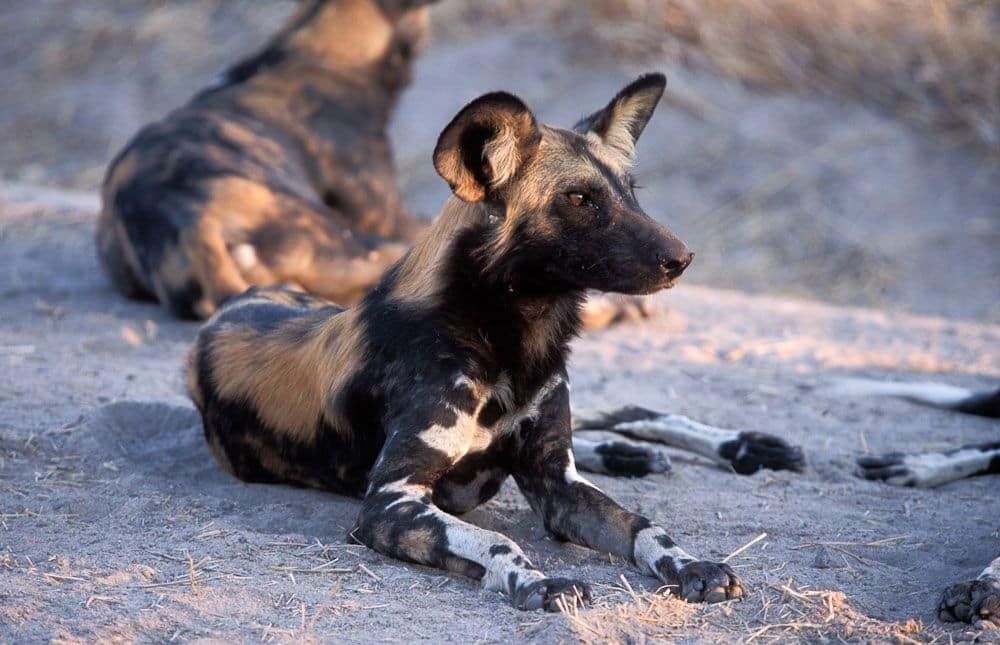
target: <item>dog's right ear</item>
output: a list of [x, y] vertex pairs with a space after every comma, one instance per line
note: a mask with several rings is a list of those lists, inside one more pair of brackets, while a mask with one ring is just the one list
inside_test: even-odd
[[506, 92], [494, 92], [480, 97], [465, 106], [441, 133], [433, 155], [434, 166], [441, 177], [446, 180], [456, 196], [467, 202], [483, 201], [491, 193], [502, 188], [512, 179], [536, 151], [541, 137], [535, 117], [520, 99]]

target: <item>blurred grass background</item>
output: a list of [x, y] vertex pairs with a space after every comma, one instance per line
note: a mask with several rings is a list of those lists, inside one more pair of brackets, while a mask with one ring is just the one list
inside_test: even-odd
[[[435, 214], [444, 188], [427, 161], [435, 134], [456, 108], [481, 90], [504, 88], [521, 93], [544, 119], [565, 125], [603, 102], [631, 75], [648, 68], [665, 69], [670, 80], [664, 104], [640, 144], [641, 203], [699, 251], [685, 281], [856, 305], [892, 307], [933, 314], [1000, 321], [1000, 15], [1000, 0], [554, 0], [542, 3], [525, 0], [442, 1], [432, 7], [432, 40], [393, 126], [402, 184], [415, 211]], [[0, 140], [0, 180], [95, 190], [112, 155], [145, 123], [177, 107], [227, 65], [257, 48], [296, 5], [292, 0], [103, 0], [99, 3], [37, 0], [0, 4]]]
[[481, 24], [485, 19], [505, 23], [539, 11], [538, 4], [545, 4], [546, 19], [557, 29], [570, 24], [619, 57], [664, 57], [704, 67], [760, 87], [837, 93], [884, 109], [920, 124], [941, 129], [1000, 153], [1000, 0], [590, 0], [537, 3], [526, 0], [490, 0], [476, 3], [450, 3], [456, 19], [441, 20], [454, 26]]

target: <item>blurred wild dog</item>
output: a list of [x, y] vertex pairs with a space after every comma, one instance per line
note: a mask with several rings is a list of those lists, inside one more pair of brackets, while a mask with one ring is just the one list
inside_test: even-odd
[[492, 498], [510, 475], [553, 536], [624, 558], [691, 601], [716, 602], [743, 596], [742, 583], [729, 566], [690, 556], [650, 520], [622, 508], [577, 472], [572, 445], [566, 362], [569, 343], [581, 326], [580, 311], [586, 289], [644, 295], [672, 286], [691, 262], [692, 254], [678, 238], [645, 214], [636, 201], [629, 174], [635, 145], [664, 91], [665, 77], [651, 73], [626, 86], [607, 106], [568, 130], [542, 125], [519, 98], [504, 92], [489, 93], [466, 105], [442, 132], [433, 155], [435, 167], [454, 191], [434, 224], [355, 307], [345, 309], [294, 291], [256, 288], [224, 305], [201, 330], [190, 355], [187, 374], [190, 393], [202, 415], [207, 442], [224, 468], [246, 481], [294, 483], [364, 497], [354, 536], [380, 553], [481, 579], [485, 588], [502, 591], [517, 608], [555, 610], [560, 596], [590, 597], [589, 585], [576, 580], [548, 577], [530, 563], [518, 545], [504, 535], [474, 526], [455, 517]]
[[407, 248], [421, 225], [405, 211], [398, 190], [386, 125], [400, 93], [410, 81], [412, 60], [426, 37], [428, 0], [307, 0], [259, 52], [232, 67], [182, 107], [140, 131], [110, 164], [102, 190], [103, 206], [97, 227], [98, 258], [119, 291], [132, 298], [155, 299], [179, 317], [208, 317], [222, 302], [256, 284], [293, 283], [315, 294], [341, 302], [355, 302]]
[[[404, 252], [426, 224], [406, 211], [399, 194], [386, 126], [400, 93], [410, 81], [412, 61], [426, 38], [429, 0], [307, 0], [258, 53], [235, 65], [183, 107], [141, 130], [110, 164], [103, 187], [97, 241], [99, 261], [117, 288], [127, 297], [156, 300], [181, 318], [207, 318], [227, 299], [254, 285], [288, 284], [342, 304], [355, 303]], [[604, 298], [590, 300], [585, 311], [587, 328], [600, 327], [620, 319], [646, 316], [646, 304], [640, 299]]]

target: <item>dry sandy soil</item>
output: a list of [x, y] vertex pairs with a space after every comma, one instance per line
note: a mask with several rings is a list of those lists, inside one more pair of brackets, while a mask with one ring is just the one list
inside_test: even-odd
[[[997, 477], [976, 478], [924, 492], [857, 480], [852, 458], [866, 452], [931, 449], [997, 437], [997, 423], [887, 401], [830, 399], [807, 388], [836, 375], [929, 379], [986, 388], [1000, 381], [1000, 169], [988, 159], [834, 98], [766, 95], [664, 62], [672, 90], [640, 145], [641, 202], [699, 251], [687, 284], [656, 299], [656, 316], [585, 337], [576, 343], [572, 367], [574, 405], [590, 409], [630, 403], [681, 413], [715, 425], [772, 432], [804, 446], [810, 466], [804, 474], [763, 472], [743, 478], [674, 452], [672, 472], [639, 480], [593, 479], [619, 501], [667, 526], [682, 544], [707, 558], [723, 558], [764, 533], [768, 534], [731, 560], [751, 591], [746, 602], [702, 608], [655, 595], [656, 583], [601, 554], [552, 542], [512, 486], [468, 519], [515, 537], [539, 567], [596, 583], [596, 606], [568, 615], [524, 614], [468, 581], [390, 560], [349, 543], [358, 503], [313, 491], [239, 483], [216, 466], [202, 441], [199, 420], [185, 397], [179, 367], [197, 326], [172, 320], [154, 306], [126, 302], [111, 290], [93, 258], [94, 189], [106, 160], [142, 122], [164, 113], [234, 57], [252, 48], [288, 5], [191, 3], [111, 3], [97, 17], [82, 4], [47, 0], [4, 7], [0, 55], [0, 86], [22, 89], [0, 103], [0, 174], [11, 182], [0, 187], [0, 641], [388, 641], [760, 640], [994, 640], [998, 634], [936, 623], [932, 609], [943, 586], [973, 576], [1000, 551], [1000, 506]], [[393, 127], [405, 193], [416, 211], [434, 214], [446, 189], [427, 160], [437, 130], [461, 104], [480, 91], [501, 87], [521, 93], [546, 121], [566, 123], [601, 104], [641, 66], [613, 63], [567, 35], [536, 32], [455, 33], [431, 43]], [[716, 287], [737, 287], [772, 295], [746, 295]], [[43, 184], [80, 187], [84, 192], [39, 188]], [[839, 308], [818, 301], [888, 308]], [[814, 302], [777, 297], [809, 295]]]
[[603, 555], [550, 541], [512, 486], [468, 518], [516, 537], [536, 563], [554, 574], [574, 574], [597, 584], [596, 606], [572, 617], [522, 613], [470, 582], [382, 557], [347, 540], [359, 506], [350, 499], [295, 488], [242, 484], [218, 469], [204, 444], [197, 416], [185, 397], [179, 368], [196, 326], [167, 318], [156, 306], [127, 302], [112, 292], [93, 259], [91, 239], [96, 201], [89, 195], [7, 187], [3, 192], [1, 275], [8, 276], [0, 294], [0, 641], [181, 639], [389, 641], [565, 641], [602, 636], [679, 639], [867, 638], [962, 638], [965, 630], [936, 624], [931, 611], [944, 584], [973, 576], [1000, 548], [1000, 508], [995, 477], [978, 478], [927, 491], [895, 488], [854, 478], [852, 459], [865, 451], [921, 450], [996, 437], [997, 423], [888, 401], [827, 399], [804, 388], [837, 374], [932, 378], [985, 387], [1000, 379], [1000, 329], [986, 324], [827, 306], [685, 285], [656, 299], [655, 317], [590, 335], [576, 343], [571, 369], [577, 408], [634, 403], [679, 412], [713, 424], [772, 432], [805, 446], [810, 466], [804, 474], [763, 472], [744, 478], [676, 454], [672, 473], [637, 480], [593, 479], [626, 506], [643, 511], [665, 525], [685, 545], [708, 558], [724, 557], [764, 532], [768, 536], [731, 560], [752, 592], [743, 603], [704, 607], [623, 592], [622, 576], [637, 593], [654, 591], [657, 584]]

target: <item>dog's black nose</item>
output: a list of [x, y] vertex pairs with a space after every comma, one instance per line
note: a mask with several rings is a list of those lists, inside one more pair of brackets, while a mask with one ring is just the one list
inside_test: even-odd
[[676, 277], [682, 274], [692, 261], [694, 257], [694, 252], [686, 250], [681, 254], [677, 255], [658, 254], [657, 260], [666, 273], [671, 277]]

